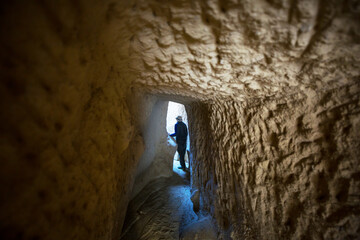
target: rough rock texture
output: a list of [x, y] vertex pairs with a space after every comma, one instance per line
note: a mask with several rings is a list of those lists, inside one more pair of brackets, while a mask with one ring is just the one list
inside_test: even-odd
[[132, 12], [128, 12], [123, 6], [115, 6], [118, 16], [126, 15], [129, 19], [134, 18], [142, 20], [129, 23], [129, 29], [132, 33], [129, 58], [134, 70], [140, 73], [135, 82], [155, 93], [172, 94], [193, 97], [197, 99], [207, 99], [216, 96], [222, 98], [230, 96], [238, 100], [266, 98], [271, 97], [287, 97], [291, 94], [307, 93], [309, 89], [324, 91], [355, 82], [358, 76], [360, 26], [358, 25], [359, 6], [357, 1], [279, 1], [175, 1], [165, 4], [154, 1], [138, 1], [132, 5]]
[[184, 240], [214, 240], [218, 239], [215, 232], [210, 218], [203, 218], [198, 221], [188, 225], [183, 231], [182, 234], [179, 239]]
[[236, 239], [240, 236], [276, 239], [301, 238], [320, 239], [359, 238], [359, 146], [360, 6], [357, 0], [261, 0], [195, 1], [191, 0], [157, 1], [117, 1], [71, 0], [57, 1], [16, 0], [0, 2], [0, 157], [2, 164], [0, 171], [0, 238], [8, 239], [115, 239], [119, 236], [140, 158], [145, 147], [141, 125], [143, 118], [136, 115], [128, 94], [137, 88], [163, 100], [179, 101], [187, 105], [193, 153], [192, 185], [200, 190], [203, 207], [209, 210], [217, 220], [222, 235]]
[[194, 212], [198, 212], [200, 208], [200, 193], [197, 189], [193, 191], [191, 195], [191, 200], [193, 204], [193, 208]]
[[192, 210], [192, 204], [190, 200], [190, 191], [188, 175], [176, 168], [181, 164], [175, 164], [174, 171], [171, 177], [166, 177], [158, 178], [150, 182], [141, 190], [137, 196], [130, 201], [125, 220], [120, 240], [131, 240], [136, 239], [140, 240], [163, 239], [176, 240], [182, 233], [183, 229], [197, 221], [198, 217]]
[[129, 199], [135, 170], [143, 148], [143, 141], [134, 126], [125, 99], [125, 92], [130, 79], [124, 78], [118, 67], [113, 65], [116, 54], [112, 51], [113, 39], [108, 33], [105, 11], [107, 6], [95, 1], [61, 1], [61, 5], [54, 1], [2, 1], [0, 11], [0, 59], [1, 65], [0, 104], [0, 158], [2, 163], [0, 170], [1, 193], [0, 206], [0, 239], [114, 239], [120, 234], [121, 226]]
[[142, 134], [144, 141], [145, 149], [139, 161], [136, 172], [134, 185], [132, 191], [132, 198], [136, 196], [143, 187], [152, 180], [159, 177], [168, 177], [172, 176], [173, 157], [177, 147], [171, 145], [168, 141], [171, 141], [168, 135], [165, 127], [166, 123], [167, 110], [168, 106], [168, 101], [161, 100], [153, 96], [144, 95], [144, 96], [138, 93], [131, 92], [129, 101], [132, 109], [130, 111], [132, 114], [133, 118], [137, 119], [137, 126]]
[[[220, 227], [235, 239], [242, 237], [268, 239], [356, 239], [360, 236], [359, 167], [360, 142], [359, 133], [360, 125], [359, 84], [339, 88], [325, 94], [318, 94], [311, 98], [286, 99], [265, 101], [258, 103], [214, 102], [207, 104], [193, 104], [188, 109], [192, 137], [193, 164], [193, 187], [197, 187], [201, 190], [204, 208], [208, 209], [216, 218]], [[208, 138], [199, 138], [206, 132], [212, 133]]]

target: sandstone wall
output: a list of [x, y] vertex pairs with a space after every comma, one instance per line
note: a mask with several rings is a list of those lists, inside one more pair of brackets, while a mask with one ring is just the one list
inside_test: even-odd
[[0, 98], [0, 157], [2, 164], [0, 171], [1, 195], [0, 237], [6, 239], [115, 239], [119, 234], [135, 177], [138, 161], [144, 148], [141, 129], [146, 122], [133, 111], [135, 102], [129, 100], [130, 87], [137, 87], [159, 97], [186, 102], [189, 109], [190, 130], [194, 155], [193, 184], [201, 189], [204, 205], [216, 218], [225, 235], [241, 236], [248, 229], [248, 236], [299, 237], [342, 238], [348, 234], [359, 235], [356, 227], [359, 203], [355, 196], [358, 182], [358, 122], [359, 42], [360, 31], [358, 2], [350, 0], [336, 1], [268, 1], [258, 0], [230, 1], [194, 1], [190, 0], [158, 1], [96, 1], [92, 0], [56, 1], [15, 0], [0, 2]]
[[1, 197], [0, 202], [0, 239], [116, 239], [120, 232], [128, 201], [130, 197], [135, 169], [143, 149], [143, 142], [132, 121], [125, 97], [130, 79], [122, 69], [121, 50], [113, 51], [114, 39], [112, 27], [106, 16], [109, 7], [105, 2], [91, 1], [9, 1], [1, 3], [1, 40], [0, 59], [1, 63], [0, 102], [0, 157], [1, 161], [0, 176]]
[[173, 173], [172, 167], [173, 165], [173, 157], [176, 151], [176, 147], [171, 145], [168, 141], [171, 141], [166, 130], [166, 119], [168, 107], [168, 101], [159, 98], [155, 96], [147, 95], [143, 93], [133, 91], [128, 96], [131, 107], [132, 118], [134, 119], [142, 137], [143, 136], [145, 148], [139, 160], [135, 175], [135, 182], [132, 191], [132, 198], [136, 196], [146, 184], [158, 177], [170, 177]]
[[[219, 225], [225, 233], [237, 239], [244, 236], [265, 239], [356, 239], [359, 235], [359, 172], [359, 151], [360, 147], [359, 128], [360, 121], [359, 110], [359, 83], [351, 85], [323, 93], [319, 93], [311, 98], [294, 96], [290, 99], [270, 100], [257, 103], [240, 104], [230, 100], [226, 102], [213, 102], [205, 104], [193, 104], [189, 109], [192, 137], [194, 187], [200, 188], [203, 199], [203, 206], [215, 216]], [[199, 138], [205, 132], [211, 133], [208, 138]]]

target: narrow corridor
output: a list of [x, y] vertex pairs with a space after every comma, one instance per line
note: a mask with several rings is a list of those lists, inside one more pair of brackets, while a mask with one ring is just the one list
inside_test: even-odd
[[[0, 5], [0, 240], [70, 240], [213, 239], [228, 240], [337, 239], [360, 240], [360, 0], [175, 0], [171, 1], [151, 0], [4, 0]], [[178, 169], [172, 160], [179, 144], [169, 137], [174, 134], [178, 115], [187, 126], [187, 149], [190, 154], [190, 176]], [[185, 138], [182, 130], [179, 152], [182, 160]]]

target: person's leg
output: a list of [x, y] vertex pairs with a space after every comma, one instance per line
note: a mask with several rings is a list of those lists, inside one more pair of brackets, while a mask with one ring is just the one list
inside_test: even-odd
[[178, 151], [180, 158], [180, 164], [182, 168], [186, 168], [184, 157], [185, 157], [186, 145], [187, 144], [179, 143], [178, 146]]

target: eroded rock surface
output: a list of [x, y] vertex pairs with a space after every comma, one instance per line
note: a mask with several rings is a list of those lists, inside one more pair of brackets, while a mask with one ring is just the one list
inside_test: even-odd
[[190, 200], [190, 192], [189, 181], [184, 177], [174, 172], [172, 176], [167, 178], [162, 177], [152, 181], [143, 188], [135, 198], [130, 203], [128, 208], [121, 239], [125, 240], [140, 239], [138, 240], [155, 239], [179, 239], [184, 227], [199, 219], [192, 209], [192, 204]]
[[146, 184], [158, 177], [168, 177], [172, 176], [173, 156], [176, 151], [176, 147], [168, 143], [168, 135], [165, 127], [166, 125], [166, 117], [168, 105], [168, 101], [161, 100], [154, 96], [144, 95], [138, 94], [140, 93], [131, 92], [130, 100], [131, 106], [131, 112], [134, 119], [137, 119], [137, 127], [144, 141], [145, 148], [139, 160], [136, 171], [134, 185], [132, 188], [132, 198], [136, 196]]
[[200, 207], [208, 210], [217, 221], [223, 237], [270, 239], [359, 239], [359, 105], [360, 47], [359, 0], [303, 0], [255, 0], [201, 1], [185, 0], [163, 1], [119, 1], [72, 0], [56, 1], [15, 0], [1, 2], [0, 11], [0, 157], [2, 164], [0, 171], [1, 193], [0, 239], [117, 239], [120, 235], [127, 206], [130, 200], [139, 160], [145, 148], [142, 126], [146, 121], [135, 112], [142, 100], [133, 91], [153, 94], [155, 98], [183, 102], [187, 107], [192, 144], [192, 186], [199, 189], [201, 196]]
[[360, 51], [359, 42], [360, 30], [358, 22], [359, 8], [357, 1], [332, 1], [326, 2], [310, 0], [306, 1], [175, 1], [165, 4], [150, 1], [138, 1], [132, 5], [132, 12], [121, 6], [113, 6], [119, 16], [125, 15], [130, 19], [138, 19], [142, 21], [129, 21], [128, 31], [132, 34], [129, 45], [129, 60], [132, 64], [132, 70], [141, 74], [134, 80], [140, 85], [155, 93], [191, 96], [202, 99], [216, 96], [221, 97], [232, 97], [239, 100], [273, 97], [287, 97], [292, 94], [307, 94], [310, 89], [318, 91], [327, 91], [342, 85], [348, 85], [357, 81]]
[[[200, 105], [194, 104], [188, 108], [189, 115], [190, 128], [194, 156], [193, 167], [194, 186], [198, 186], [204, 199], [204, 205], [216, 218], [223, 229], [232, 229], [232, 236], [236, 239], [242, 236], [249, 227], [253, 230], [253, 236], [269, 239], [356, 239], [359, 235], [359, 166], [360, 143], [359, 136], [359, 89], [357, 85], [341, 87], [324, 95], [319, 94], [311, 98], [270, 100], [259, 103], [214, 102], [210, 104]], [[211, 132], [209, 138], [200, 138], [196, 136]]]
[[180, 238], [182, 240], [214, 240], [218, 239], [213, 227], [212, 223], [210, 218], [203, 218], [191, 224], [190, 224], [184, 229]]

